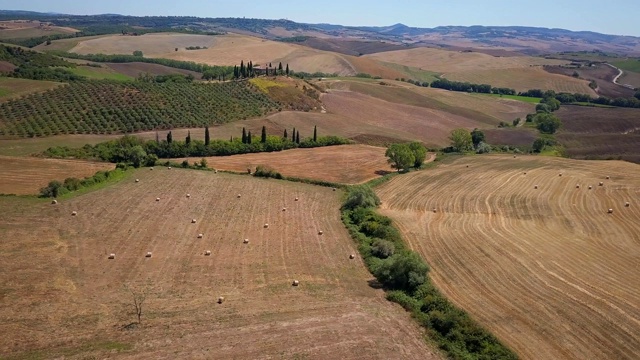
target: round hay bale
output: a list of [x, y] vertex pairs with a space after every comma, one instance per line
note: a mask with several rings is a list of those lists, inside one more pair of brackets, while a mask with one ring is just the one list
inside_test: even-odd
[[76, 211], [72, 211], [71, 215], [74, 216], [78, 215], [77, 214], [77, 212]]
[[196, 222], [196, 219], [192, 219], [191, 222], [193, 224], [197, 223]]
[[630, 207], [630, 203], [628, 202], [626, 202], [625, 205], [625, 207]]
[[243, 242], [244, 244], [248, 244], [249, 243], [249, 239], [244, 239]]
[[355, 255], [354, 254], [350, 254], [349, 259], [355, 259]]
[[332, 188], [333, 191], [337, 191], [336, 190], [335, 186], [334, 188]]
[[115, 259], [115, 255], [116, 254], [112, 253], [108, 256], [108, 259]]
[[299, 201], [299, 198], [297, 197], [296, 196], [295, 201]]
[[237, 198], [241, 198], [241, 194], [239, 194], [238, 193]]
[[217, 174], [219, 172], [216, 170], [214, 170], [214, 173]]
[[135, 179], [135, 182], [138, 183], [139, 183], [139, 179]]
[[169, 165], [168, 170], [171, 170], [171, 167]]
[[203, 234], [201, 233], [197, 235], [197, 238], [202, 239], [203, 238]]
[[292, 285], [293, 286], [299, 286], [299, 281], [297, 280], [293, 280]]
[[466, 168], [469, 168], [469, 165], [466, 165]]
[[284, 212], [288, 209], [285, 208], [283, 208], [282, 211]]
[[435, 213], [437, 212], [437, 209], [435, 207], [431, 210]]
[[528, 172], [524, 172], [524, 175], [528, 174], [526, 173]]
[[204, 255], [206, 256], [210, 256], [211, 255], [211, 251], [210, 250], [206, 250]]
[[606, 179], [609, 180], [610, 178], [610, 176], [606, 176]]
[[152, 256], [152, 252], [147, 252], [145, 256], [145, 257], [150, 258]]
[[608, 213], [611, 214], [613, 213], [613, 209], [608, 209]]
[[160, 200], [159, 196], [157, 199], [156, 197], [156, 202], [159, 202]]
[[55, 204], [54, 205], [58, 203], [57, 200], [53, 199], [55, 200], [52, 200], [51, 204]]
[[154, 170], [154, 168], [152, 167], [150, 167], [150, 170]]
[[221, 296], [220, 296], [217, 301], [218, 304], [222, 304], [224, 302], [225, 298]]
[[599, 186], [603, 186], [605, 184], [603, 182], [599, 182]]
[[592, 186], [588, 186], [588, 189], [591, 190], [592, 188]]
[[319, 231], [318, 234], [319, 235], [323, 235], [323, 231]]
[[538, 189], [538, 185], [534, 185], [534, 189]]
[[190, 194], [186, 194], [186, 197], [189, 198], [192, 196]]
[[562, 177], [562, 173], [561, 174], [560, 172], [559, 177]]
[[580, 187], [579, 183], [578, 185], [577, 183], [576, 188], [579, 189]]
[[267, 223], [265, 223], [264, 226], [264, 228], [269, 228], [269, 224]]

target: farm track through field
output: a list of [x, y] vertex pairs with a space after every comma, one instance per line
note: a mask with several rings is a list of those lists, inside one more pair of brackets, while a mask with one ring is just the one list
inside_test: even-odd
[[[0, 231], [7, 236], [0, 249], [7, 257], [0, 268], [0, 333], [0, 354], [27, 356], [37, 349], [53, 356], [63, 350], [101, 358], [113, 355], [107, 350], [83, 347], [87, 343], [115, 341], [132, 345], [132, 350], [119, 356], [151, 359], [168, 357], [185, 358], [346, 358], [350, 359], [389, 358], [439, 358], [425, 343], [419, 328], [401, 308], [385, 300], [382, 291], [370, 288], [367, 281], [371, 278], [360, 258], [349, 260], [349, 254], [356, 253], [355, 245], [340, 221], [340, 192], [317, 186], [225, 174], [158, 167], [138, 170], [131, 178], [110, 187], [52, 205], [32, 199], [2, 198]], [[139, 290], [151, 284], [141, 327], [125, 332], [121, 327], [132, 322], [130, 295], [122, 288], [126, 283]], [[294, 278], [300, 281], [298, 288], [290, 285]], [[223, 304], [215, 303], [220, 295], [225, 297]], [[106, 259], [109, 253], [115, 253], [115, 260]]]
[[[640, 193], [640, 167], [622, 162], [588, 162], [549, 158], [486, 156], [464, 158], [436, 169], [397, 177], [377, 190], [383, 202], [383, 213], [393, 218], [412, 248], [420, 252], [432, 266], [431, 278], [447, 297], [467, 311], [525, 359], [635, 359], [640, 351], [640, 282], [636, 272], [640, 259], [640, 211], [637, 203]], [[614, 214], [606, 214], [610, 207]]]

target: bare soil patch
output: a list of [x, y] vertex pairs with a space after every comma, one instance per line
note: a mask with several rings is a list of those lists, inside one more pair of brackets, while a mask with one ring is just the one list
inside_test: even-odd
[[[217, 169], [243, 172], [249, 169], [255, 170], [256, 166], [266, 166], [286, 176], [346, 184], [362, 183], [394, 171], [389, 165], [385, 156], [386, 148], [363, 145], [345, 145], [306, 149], [295, 149], [271, 153], [246, 154], [222, 157], [210, 157], [206, 158], [209, 167]], [[186, 158], [190, 163], [197, 162], [201, 158]], [[186, 159], [176, 159], [181, 161]]]
[[574, 73], [577, 73], [580, 78], [585, 79], [589, 81], [593, 80], [597, 82], [598, 87], [596, 91], [599, 95], [612, 98], [623, 97], [633, 97], [634, 91], [623, 86], [619, 85], [613, 83], [614, 78], [618, 75], [618, 71], [615, 69], [605, 64], [595, 64], [590, 67], [573, 68], [557, 66], [545, 66], [544, 69], [548, 72], [573, 77]]
[[73, 160], [69, 160], [47, 159], [0, 156], [0, 167], [2, 170], [0, 173], [0, 194], [5, 194], [28, 195], [38, 194], [39, 189], [47, 185], [50, 181], [55, 180], [62, 181], [69, 177], [83, 178], [94, 175], [97, 171], [104, 170], [110, 170], [115, 168], [115, 164]]
[[383, 204], [383, 213], [393, 218], [412, 248], [420, 252], [432, 267], [431, 277], [438, 288], [450, 299], [495, 334], [524, 359], [635, 359], [640, 351], [640, 283], [636, 270], [640, 248], [640, 207], [635, 204], [640, 193], [640, 166], [618, 161], [601, 162], [526, 156], [476, 156], [463, 158], [435, 169], [397, 177], [377, 189]]
[[[105, 358], [115, 356], [146, 359], [171, 358], [234, 358], [385, 359], [397, 357], [413, 359], [438, 359], [425, 343], [422, 332], [404, 310], [384, 299], [384, 293], [369, 286], [370, 276], [359, 257], [350, 261], [349, 255], [358, 251], [339, 218], [340, 192], [315, 186], [234, 175], [156, 167], [153, 171], [141, 168], [126, 181], [55, 205], [29, 199], [0, 198], [3, 264], [0, 274], [0, 318], [0, 353], [8, 357], [65, 356]], [[122, 288], [126, 283], [138, 291], [149, 284], [141, 325], [135, 326], [130, 295]], [[299, 280], [299, 287], [291, 286], [294, 279]], [[123, 350], [111, 350], [115, 344]], [[116, 259], [107, 259], [112, 252]]]

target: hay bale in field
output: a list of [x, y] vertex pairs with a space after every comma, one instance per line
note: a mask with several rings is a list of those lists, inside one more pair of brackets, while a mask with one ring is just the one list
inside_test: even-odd
[[139, 183], [139, 179], [135, 179], [135, 182], [138, 183]]
[[437, 212], [437, 209], [435, 207], [431, 210], [435, 213]]
[[108, 256], [108, 259], [115, 259], [115, 255], [116, 254], [112, 253]]
[[526, 173], [528, 172], [524, 172], [524, 175], [528, 174]]
[[54, 205], [58, 203], [57, 200], [53, 199], [55, 200], [52, 200], [51, 204], [55, 204]]
[[562, 177], [562, 173], [559, 173], [559, 177]]
[[269, 224], [267, 223], [265, 223], [264, 226], [264, 228], [269, 228]]
[[613, 213], [613, 209], [608, 209], [608, 213], [611, 214]]
[[202, 239], [203, 238], [203, 234], [201, 233], [197, 235], [197, 238]]
[[538, 189], [538, 185], [534, 185], [534, 189]]
[[171, 170], [171, 167], [169, 165], [168, 170]]
[[206, 250], [208, 251], [205, 251], [204, 255], [206, 256], [210, 256], [211, 255], [211, 251], [210, 250]]
[[191, 222], [193, 224], [197, 223], [196, 222], [196, 219], [192, 219]]
[[221, 296], [220, 296], [217, 301], [218, 304], [222, 304], [224, 302], [225, 298]]
[[189, 198], [192, 196], [190, 194], [186, 194], [186, 197]]
[[249, 243], [249, 239], [244, 239], [243, 242], [244, 244], [248, 244]]
[[239, 194], [238, 193], [237, 198], [241, 198], [241, 194]]
[[579, 183], [578, 185], [577, 183], [576, 188], [579, 189], [580, 187]]
[[336, 190], [335, 186], [334, 188], [332, 188], [333, 191], [337, 191]]
[[588, 186], [588, 189], [591, 190], [592, 188], [592, 186]]
[[219, 172], [216, 170], [214, 170], [214, 173], [217, 174]]
[[599, 186], [603, 186], [605, 184], [603, 182], [599, 182]]
[[145, 256], [145, 257], [150, 258], [152, 256], [152, 252], [147, 252]]
[[153, 166], [152, 168], [151, 166], [150, 170], [154, 170]]
[[293, 286], [297, 286], [299, 285], [299, 281], [297, 280], [293, 280], [292, 285]]
[[282, 211], [284, 212], [288, 209], [285, 208], [283, 208]]
[[625, 205], [625, 207], [630, 207], [630, 203], [628, 202], [626, 202]]
[[350, 254], [349, 259], [355, 259], [355, 255], [354, 254]]
[[514, 155], [513, 158], [516, 158], [518, 156]]
[[159, 196], [157, 199], [156, 197], [156, 202], [159, 202], [160, 200]]
[[297, 197], [296, 196], [295, 201], [299, 201], [299, 198]]
[[610, 176], [606, 176], [606, 179], [609, 180], [610, 178]]
[[322, 230], [318, 232], [318, 235], [323, 235], [323, 231]]
[[76, 210], [75, 212], [74, 210], [71, 215], [74, 216], [78, 215], [77, 214]]

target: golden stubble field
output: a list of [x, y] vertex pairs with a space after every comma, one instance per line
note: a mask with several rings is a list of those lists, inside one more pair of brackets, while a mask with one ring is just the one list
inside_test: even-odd
[[596, 162], [522, 156], [464, 157], [435, 169], [397, 177], [377, 189], [383, 203], [382, 213], [393, 218], [412, 248], [420, 252], [432, 267], [431, 277], [444, 294], [490, 330], [525, 359], [636, 359], [640, 351], [640, 278], [638, 274], [640, 257], [640, 166], [618, 161]]
[[[137, 171], [121, 183], [53, 205], [36, 199], [0, 198], [2, 240], [0, 250], [4, 258], [0, 267], [0, 355], [10, 358], [64, 357], [182, 358], [295, 358], [340, 359], [439, 358], [424, 340], [422, 332], [404, 310], [384, 299], [382, 291], [371, 288], [367, 282], [372, 279], [359, 257], [348, 259], [358, 251], [339, 218], [340, 191], [309, 185], [226, 174], [156, 167]], [[138, 291], [149, 288], [140, 326], [129, 326], [135, 319], [125, 284]], [[294, 278], [301, 283], [293, 288]], [[226, 299], [218, 305], [219, 295]]]

